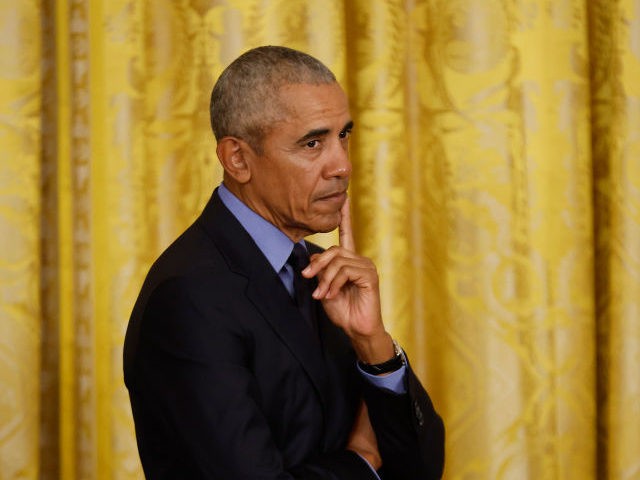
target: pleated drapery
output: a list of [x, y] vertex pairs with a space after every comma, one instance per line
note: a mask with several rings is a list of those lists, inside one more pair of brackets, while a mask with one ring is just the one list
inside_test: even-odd
[[[208, 117], [208, 99], [213, 83], [224, 67], [246, 49], [263, 44], [287, 45], [316, 55], [333, 70], [349, 94], [355, 127], [350, 150], [354, 168], [351, 190], [358, 250], [374, 259], [380, 271], [384, 321], [405, 349], [444, 419], [447, 430], [445, 479], [640, 479], [640, 3], [636, 0], [533, 0], [522, 2], [499, 0], [0, 0], [0, 479], [142, 479], [122, 367], [122, 347], [128, 317], [146, 271], [157, 255], [197, 216], [221, 177]], [[326, 246], [335, 240], [335, 234], [315, 238]]]

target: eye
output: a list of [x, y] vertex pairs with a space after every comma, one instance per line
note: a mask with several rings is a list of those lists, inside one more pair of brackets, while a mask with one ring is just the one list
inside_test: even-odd
[[343, 139], [348, 138], [351, 134], [351, 129], [344, 129], [346, 130], [342, 130], [339, 134], [339, 138]]
[[318, 146], [319, 142], [318, 140], [311, 140], [306, 143], [306, 146], [309, 148], [315, 148]]

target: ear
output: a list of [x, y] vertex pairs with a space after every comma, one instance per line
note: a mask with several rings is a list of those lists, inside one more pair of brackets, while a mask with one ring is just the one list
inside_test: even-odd
[[225, 172], [237, 182], [243, 184], [248, 182], [251, 177], [251, 171], [246, 156], [250, 154], [248, 145], [241, 140], [235, 137], [227, 136], [219, 140], [216, 148], [216, 152], [219, 159]]

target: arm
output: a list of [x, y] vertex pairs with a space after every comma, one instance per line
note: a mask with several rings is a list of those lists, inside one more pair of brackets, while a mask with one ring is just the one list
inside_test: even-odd
[[[340, 226], [340, 244], [312, 257], [310, 265], [302, 273], [308, 277], [318, 276], [318, 287], [312, 296], [321, 301], [328, 317], [348, 335], [359, 359], [367, 364], [375, 364], [387, 361], [394, 355], [392, 340], [384, 326], [381, 315], [379, 288], [377, 271], [371, 260], [356, 254], [351, 226], [349, 206], [345, 201]], [[407, 392], [399, 394], [374, 386], [365, 381], [364, 397], [382, 461], [383, 469], [388, 478], [417, 479], [438, 479], [442, 474], [444, 458], [444, 427], [427, 394], [409, 367], [406, 373]]]
[[368, 462], [374, 470], [379, 470], [382, 465], [382, 460], [380, 455], [376, 436], [371, 424], [366, 403], [362, 400], [360, 405], [357, 414], [347, 445], [347, 449], [356, 452]]
[[436, 412], [428, 395], [409, 366], [406, 375], [407, 393], [399, 395], [365, 382], [364, 397], [369, 409], [370, 419], [377, 436], [379, 449], [383, 462], [384, 479], [435, 480], [441, 478], [444, 464], [444, 427], [442, 421]]
[[216, 315], [225, 321], [213, 321], [211, 311], [203, 311], [202, 303], [192, 297], [196, 286], [175, 278], [162, 284], [154, 291], [147, 305], [142, 325], [133, 378], [130, 389], [140, 452], [147, 478], [262, 479], [286, 480], [297, 479], [375, 479], [367, 464], [354, 453], [346, 450], [330, 452], [288, 467], [271, 434], [268, 421], [260, 407], [260, 393], [249, 360], [251, 353], [250, 342], [234, 320], [224, 317], [230, 312], [220, 311]]

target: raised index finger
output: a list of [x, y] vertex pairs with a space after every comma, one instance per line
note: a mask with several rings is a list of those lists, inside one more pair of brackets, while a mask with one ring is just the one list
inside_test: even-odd
[[355, 242], [353, 236], [350, 213], [350, 200], [348, 197], [341, 208], [341, 220], [339, 226], [339, 245], [349, 251], [355, 252]]

